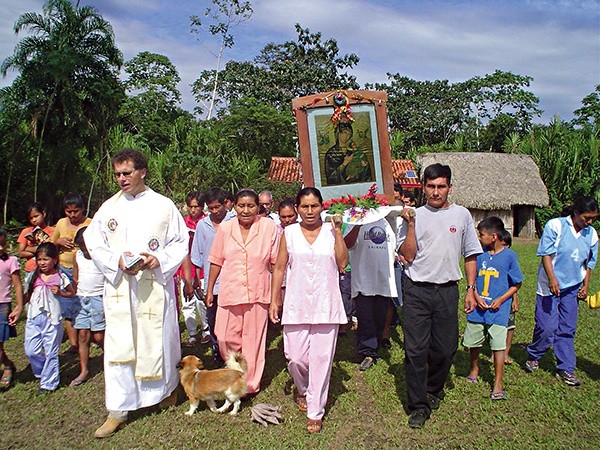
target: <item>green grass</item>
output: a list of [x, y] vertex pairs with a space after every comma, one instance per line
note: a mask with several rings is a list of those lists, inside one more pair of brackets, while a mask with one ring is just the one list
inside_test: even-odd
[[[517, 315], [517, 328], [513, 350], [514, 364], [505, 371], [505, 387], [508, 393], [508, 401], [490, 402], [489, 391], [493, 376], [489, 347], [481, 356], [481, 382], [474, 386], [465, 382], [468, 371], [468, 354], [461, 348], [458, 352], [448, 381], [446, 398], [422, 430], [412, 430], [406, 424], [407, 418], [404, 407], [406, 399], [401, 332], [399, 328], [392, 333], [393, 349], [381, 353], [381, 360], [367, 373], [359, 372], [354, 361], [354, 334], [339, 338], [323, 431], [311, 436], [305, 429], [306, 418], [293, 405], [283, 353], [281, 335], [270, 331], [263, 390], [251, 403], [264, 402], [283, 405], [284, 424], [266, 428], [250, 422], [249, 402], [244, 402], [238, 417], [211, 413], [203, 404], [193, 417], [183, 415], [189, 406], [184, 394], [180, 393], [178, 406], [161, 412], [152, 407], [132, 414], [130, 423], [109, 440], [99, 441], [93, 439], [93, 431], [105, 420], [102, 352], [94, 350], [92, 362], [92, 379], [79, 388], [68, 388], [68, 384], [78, 373], [77, 359], [72, 356], [61, 356], [61, 387], [57, 392], [43, 397], [37, 395], [39, 384], [33, 377], [22, 349], [23, 319], [19, 327], [20, 335], [6, 344], [7, 351], [19, 367], [15, 387], [0, 394], [0, 448], [194, 448], [296, 449], [461, 448], [599, 448], [600, 348], [598, 337], [600, 310], [591, 310], [581, 302], [576, 348], [578, 359], [578, 375], [584, 383], [580, 388], [569, 388], [554, 378], [554, 360], [551, 352], [541, 360], [541, 370], [533, 374], [525, 373], [521, 367], [527, 358], [524, 347], [532, 336], [535, 283], [538, 260], [535, 256], [536, 242], [515, 242], [526, 280], [519, 294], [521, 310]], [[209, 355], [199, 346], [184, 349], [184, 353], [195, 352], [201, 356], [207, 367], [213, 367]], [[600, 289], [600, 279], [595, 271], [592, 282], [593, 293]], [[464, 328], [464, 315], [461, 314], [461, 332]]]

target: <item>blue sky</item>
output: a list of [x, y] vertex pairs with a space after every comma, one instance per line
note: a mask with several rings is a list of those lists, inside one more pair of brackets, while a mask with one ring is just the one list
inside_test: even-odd
[[[335, 38], [342, 53], [355, 53], [362, 59], [352, 71], [361, 85], [367, 82], [386, 82], [386, 72], [397, 73], [419, 80], [447, 79], [453, 82], [461, 81], [499, 69], [533, 77], [531, 91], [540, 98], [540, 108], [545, 111], [539, 122], [547, 122], [557, 113], [563, 120], [570, 120], [573, 112], [600, 81], [600, 0], [421, 0], [254, 0], [252, 19], [234, 30], [236, 46], [225, 54], [225, 59], [250, 60], [269, 42], [279, 43], [295, 39], [294, 23], [298, 23], [314, 32], [320, 31], [324, 39]], [[214, 68], [215, 61], [204, 44], [211, 43], [207, 36], [203, 44], [190, 32], [189, 15], [201, 15], [211, 2], [207, 0], [81, 0], [80, 4], [93, 5], [114, 27], [117, 45], [128, 60], [143, 50], [167, 55], [178, 68], [182, 81], [179, 87], [184, 99], [182, 106], [190, 111], [195, 105], [189, 86], [204, 69]], [[0, 59], [10, 55], [19, 39], [13, 32], [13, 24], [21, 13], [32, 11], [41, 12], [43, 0], [0, 0]], [[9, 74], [0, 85], [10, 84], [15, 74]]]

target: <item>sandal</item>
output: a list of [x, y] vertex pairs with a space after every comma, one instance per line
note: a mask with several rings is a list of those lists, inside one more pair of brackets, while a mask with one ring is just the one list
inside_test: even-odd
[[14, 379], [14, 375], [16, 371], [16, 367], [14, 365], [12, 366], [4, 366], [4, 371], [8, 371], [9, 373], [8, 375], [4, 375], [0, 380], [0, 389], [5, 389], [9, 388], [12, 384]]
[[69, 386], [74, 387], [80, 386], [89, 380], [86, 377], [85, 379], [81, 378], [77, 378], [73, 380], [72, 380]]
[[495, 391], [491, 392], [490, 396], [491, 400], [506, 400], [507, 396], [506, 392], [502, 390], [500, 391]]
[[321, 431], [322, 427], [322, 420], [320, 419], [308, 419], [307, 424], [307, 430], [311, 433], [316, 433]]
[[467, 376], [466, 379], [468, 383], [473, 384], [477, 384], [478, 382], [478, 376]]
[[298, 407], [301, 412], [307, 412], [307, 405], [306, 396], [300, 396], [296, 390], [294, 396], [294, 401]]

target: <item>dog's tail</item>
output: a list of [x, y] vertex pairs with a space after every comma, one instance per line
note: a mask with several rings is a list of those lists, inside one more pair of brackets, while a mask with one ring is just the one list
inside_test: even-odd
[[241, 353], [230, 351], [226, 363], [227, 368], [239, 371], [245, 374], [248, 368], [246, 359]]

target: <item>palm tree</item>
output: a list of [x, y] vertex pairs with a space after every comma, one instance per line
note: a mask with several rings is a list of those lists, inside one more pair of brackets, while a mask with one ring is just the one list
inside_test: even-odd
[[4, 76], [10, 69], [20, 71], [15, 85], [24, 87], [19, 91], [21, 103], [28, 106], [31, 126], [31, 134], [37, 142], [37, 151], [33, 199], [37, 199], [40, 160], [45, 152], [53, 161], [63, 161], [68, 166], [76, 162], [73, 153], [81, 147], [87, 148], [89, 156], [94, 147], [102, 152], [102, 142], [106, 142], [107, 123], [116, 113], [124, 95], [123, 90], [117, 78], [117, 70], [122, 64], [122, 54], [115, 45], [112, 27], [93, 7], [74, 5], [69, 0], [50, 0], [44, 5], [42, 14], [31, 12], [21, 15], [14, 26], [15, 34], [27, 29], [31, 34], [23, 38], [16, 47], [13, 55], [5, 59], [0, 67], [0, 71]]

